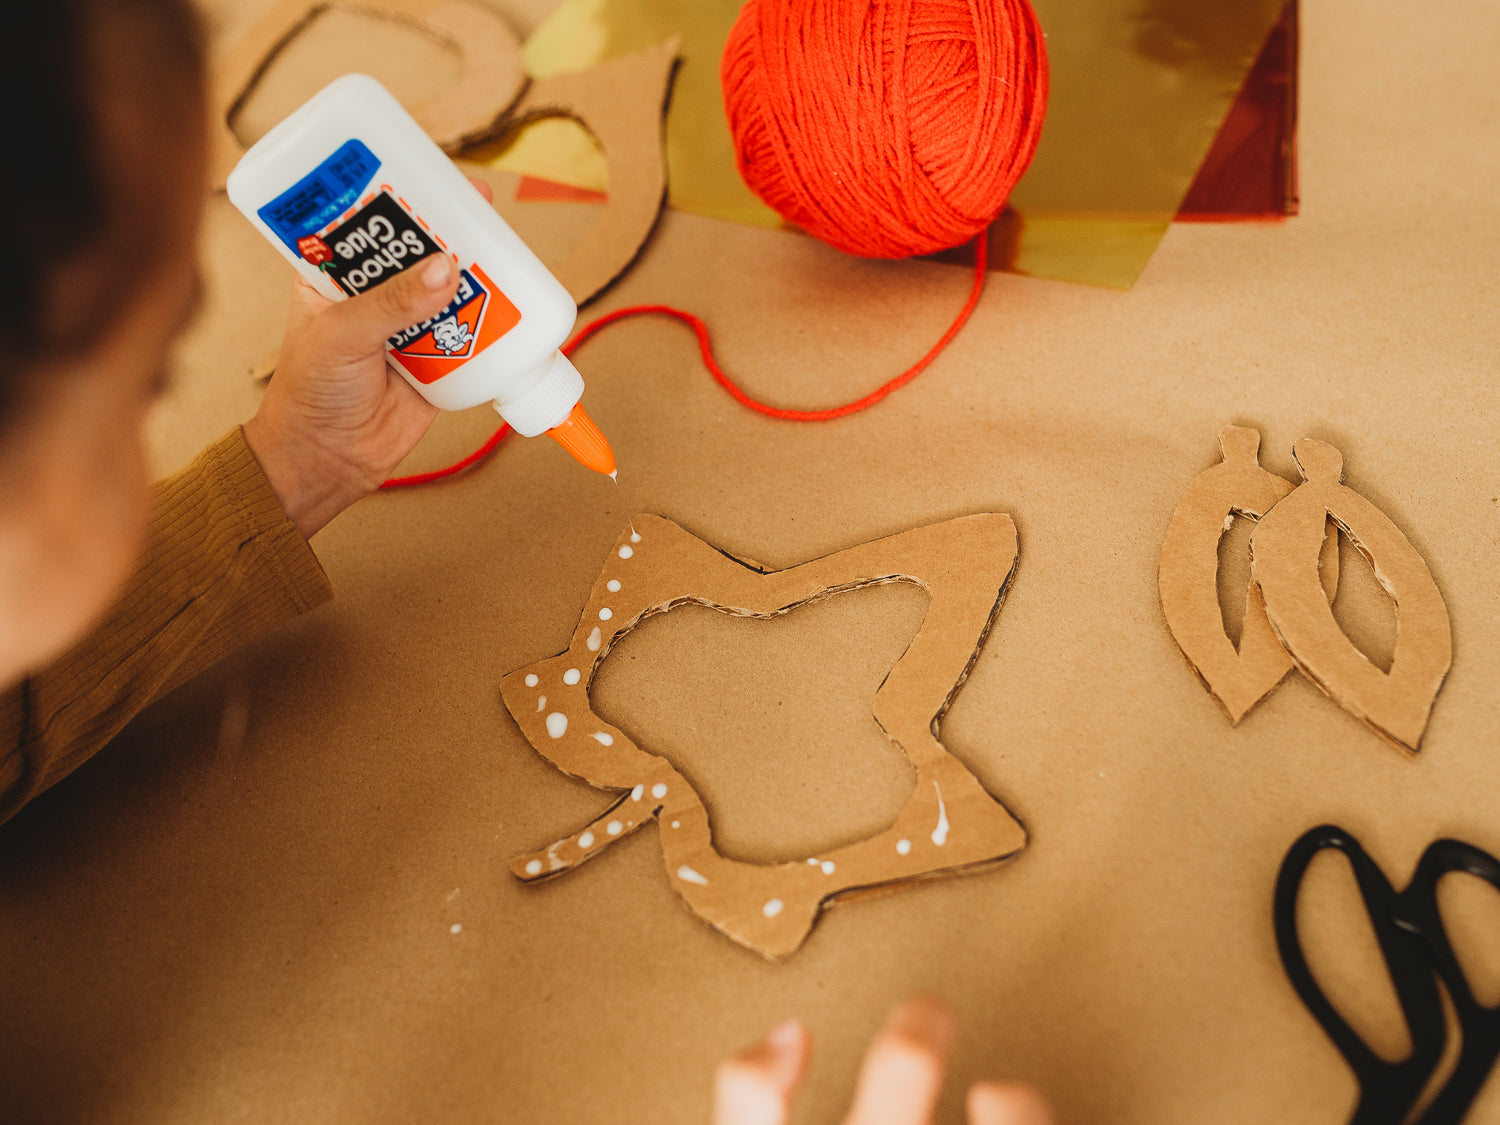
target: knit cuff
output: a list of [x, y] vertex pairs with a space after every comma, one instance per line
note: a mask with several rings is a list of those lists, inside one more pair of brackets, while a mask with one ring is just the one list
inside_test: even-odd
[[333, 595], [331, 583], [310, 545], [292, 523], [245, 438], [242, 427], [236, 427], [200, 454], [199, 463], [231, 502], [230, 507], [240, 521], [243, 540], [257, 539], [262, 549], [257, 553], [270, 567], [293, 610], [301, 614], [329, 600]]

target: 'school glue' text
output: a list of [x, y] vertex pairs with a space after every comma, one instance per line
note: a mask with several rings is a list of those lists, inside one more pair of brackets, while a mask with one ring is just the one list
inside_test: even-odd
[[616, 466], [610, 446], [578, 404], [585, 384], [561, 351], [578, 313], [570, 295], [381, 84], [365, 75], [350, 74], [333, 82], [253, 145], [227, 179], [228, 198], [322, 294], [335, 299], [361, 294], [436, 252], [449, 254], [461, 274], [455, 299], [438, 314], [389, 338], [388, 360], [428, 401], [445, 410], [461, 410], [490, 401], [510, 426], [525, 437], [548, 433], [585, 466], [612, 475]]

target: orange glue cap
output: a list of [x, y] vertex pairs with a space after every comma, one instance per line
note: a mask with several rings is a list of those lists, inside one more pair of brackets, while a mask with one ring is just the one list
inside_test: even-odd
[[585, 412], [580, 403], [574, 405], [568, 417], [560, 424], [545, 431], [575, 459], [584, 466], [602, 474], [615, 478], [617, 472], [615, 458], [607, 439]]

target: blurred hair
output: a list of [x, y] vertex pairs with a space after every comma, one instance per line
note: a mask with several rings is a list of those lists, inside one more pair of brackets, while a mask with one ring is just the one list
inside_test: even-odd
[[187, 0], [11, 0], [0, 42], [0, 289], [0, 428], [10, 421], [33, 388], [33, 370], [42, 362], [83, 353], [107, 332], [139, 283], [158, 261], [160, 219], [151, 212], [162, 177], [159, 165], [181, 154], [142, 143], [178, 129], [201, 131], [203, 66], [197, 17]]

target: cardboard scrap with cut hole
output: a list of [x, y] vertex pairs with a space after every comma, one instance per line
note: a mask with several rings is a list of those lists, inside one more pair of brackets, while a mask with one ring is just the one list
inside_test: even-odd
[[[964, 681], [997, 615], [1018, 555], [1015, 526], [1007, 514], [979, 514], [915, 529], [780, 571], [726, 555], [661, 516], [639, 515], [611, 550], [566, 652], [513, 671], [501, 683], [504, 703], [533, 747], [564, 772], [622, 796], [580, 831], [512, 861], [515, 876], [528, 883], [568, 872], [656, 818], [669, 879], [691, 910], [725, 935], [773, 960], [788, 956], [802, 944], [822, 908], [840, 895], [955, 873], [1012, 856], [1026, 844], [1025, 829], [937, 739], [938, 724]], [[757, 864], [728, 859], [715, 849], [705, 805], [684, 773], [593, 713], [588, 693], [593, 677], [615, 642], [647, 618], [685, 604], [705, 605], [733, 615], [769, 618], [838, 593], [894, 581], [912, 581], [930, 592], [930, 604], [920, 630], [873, 696], [873, 717], [916, 767], [913, 795], [887, 830], [865, 840], [789, 863]]]
[[[1452, 652], [1451, 629], [1447, 606], [1420, 554], [1386, 516], [1366, 499], [1343, 485], [1343, 456], [1335, 446], [1304, 438], [1294, 445], [1293, 454], [1305, 482], [1261, 519], [1251, 538], [1252, 574], [1262, 590], [1269, 622], [1298, 666], [1331, 698], [1401, 749], [1417, 752], [1436, 696], [1450, 667]], [[1318, 582], [1317, 561], [1326, 518], [1331, 518], [1370, 561], [1378, 581], [1396, 603], [1397, 637], [1389, 673], [1380, 670], [1344, 635]]]
[[[1237, 648], [1226, 633], [1218, 593], [1219, 541], [1237, 515], [1258, 521], [1293, 490], [1293, 484], [1259, 465], [1260, 432], [1252, 427], [1228, 426], [1218, 435], [1224, 460], [1194, 477], [1178, 503], [1164, 539], [1159, 567], [1159, 591], [1166, 622], [1176, 643], [1235, 725], [1295, 666], [1267, 620], [1262, 593], [1254, 580], [1247, 585], [1240, 641]], [[1339, 575], [1337, 528], [1330, 527], [1320, 549], [1318, 571], [1327, 601], [1336, 593]]]
[[[505, 132], [545, 117], [567, 116], [576, 120], [592, 135], [604, 154], [610, 176], [607, 198], [595, 225], [563, 259], [547, 266], [581, 306], [619, 277], [636, 258], [657, 220], [665, 198], [667, 180], [662, 118], [678, 51], [678, 39], [672, 38], [654, 47], [581, 71], [558, 74], [534, 80], [503, 126]], [[491, 182], [497, 199], [502, 197], [493, 168], [461, 161], [464, 174]]]
[[210, 80], [210, 173], [212, 186], [219, 190], [245, 150], [229, 125], [229, 118], [280, 50], [319, 14], [336, 7], [418, 26], [458, 52], [460, 60], [458, 80], [436, 99], [408, 110], [443, 150], [452, 153], [491, 134], [525, 87], [526, 73], [518, 38], [500, 15], [480, 4], [454, 0], [286, 0], [273, 8], [214, 62]]

